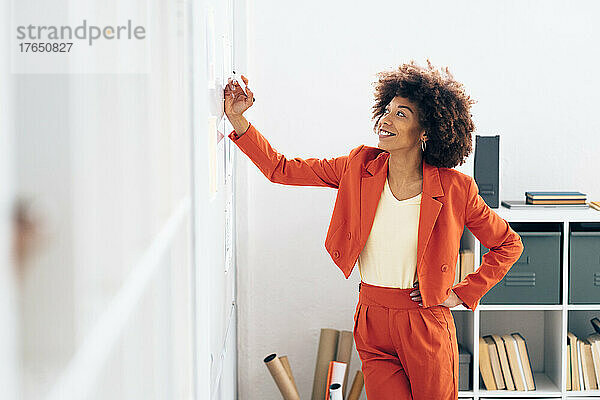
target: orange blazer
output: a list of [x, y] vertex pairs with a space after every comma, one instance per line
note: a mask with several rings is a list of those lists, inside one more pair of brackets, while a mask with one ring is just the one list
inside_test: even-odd
[[[508, 224], [489, 207], [478, 193], [478, 187], [473, 178], [454, 169], [433, 166], [423, 161], [423, 190], [420, 208], [417, 251], [417, 272], [423, 307], [438, 305], [447, 299], [452, 289], [468, 309], [475, 310], [482, 296], [503, 278], [510, 268], [521, 256], [523, 249], [521, 238]], [[334, 262], [348, 279], [368, 238], [388, 171], [389, 152], [375, 147], [361, 145], [351, 150], [349, 155], [325, 159], [311, 158], [304, 159], [298, 158], [289, 159], [276, 151], [251, 123], [248, 130], [239, 138], [234, 129], [228, 136], [250, 159], [271, 182], [299, 186], [320, 186], [338, 189], [336, 200], [325, 242], [325, 247]], [[489, 251], [482, 257], [482, 263], [475, 272], [470, 273], [460, 282], [453, 286], [462, 233], [465, 225]]]

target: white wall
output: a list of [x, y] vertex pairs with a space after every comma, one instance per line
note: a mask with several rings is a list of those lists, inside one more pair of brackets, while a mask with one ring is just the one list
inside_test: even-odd
[[[249, 5], [249, 84], [258, 100], [245, 116], [288, 158], [342, 155], [361, 143], [374, 146], [378, 143], [371, 129], [372, 83], [375, 73], [414, 59], [424, 67], [428, 56], [435, 66], [447, 66], [478, 103], [471, 108], [477, 129], [474, 135], [501, 135], [502, 156], [501, 199], [522, 199], [528, 190], [574, 190], [585, 192], [591, 201], [600, 197], [600, 183], [596, 177], [600, 139], [595, 129], [600, 121], [595, 95], [600, 89], [596, 65], [600, 58], [593, 44], [600, 42], [600, 28], [593, 24], [600, 6], [594, 1], [481, 1], [357, 2], [329, 1], [279, 2], [255, 0]], [[352, 316], [357, 300], [358, 267], [347, 281], [329, 257], [323, 245], [335, 198], [335, 189], [285, 186], [270, 183], [239, 151], [238, 181], [246, 181], [238, 186], [239, 394], [242, 399], [277, 399], [281, 397], [261, 360], [270, 353], [287, 354], [302, 398], [310, 398], [319, 333], [322, 327], [352, 330]], [[472, 175], [472, 158], [458, 170]], [[349, 376], [361, 367], [356, 352]]]

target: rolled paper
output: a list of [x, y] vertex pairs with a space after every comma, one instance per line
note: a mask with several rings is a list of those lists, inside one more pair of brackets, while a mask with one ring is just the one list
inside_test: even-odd
[[364, 384], [364, 378], [361, 370], [357, 370], [351, 388], [347, 397], [346, 396], [346, 400], [357, 400], [360, 398]]
[[324, 395], [326, 399], [329, 398], [330, 392], [329, 394], [330, 386], [335, 383], [342, 385], [348, 365], [346, 363], [337, 361], [331, 361], [330, 366], [328, 372], [327, 383], [327, 389]]
[[322, 328], [320, 332], [320, 337], [318, 346], [315, 371], [313, 385], [312, 400], [326, 400], [325, 398], [327, 391], [327, 380], [329, 367], [329, 363], [335, 360], [337, 349], [337, 344], [339, 335], [339, 331], [334, 329]]
[[329, 392], [329, 399], [327, 400], [344, 400], [343, 397], [342, 392], [342, 388], [341, 384], [338, 383], [334, 383], [330, 385]]
[[282, 363], [291, 381], [295, 388], [297, 393], [299, 394], [296, 383], [295, 382], [288, 359], [287, 355], [285, 356], [280, 356], [278, 357]]
[[[348, 366], [350, 365], [354, 342], [353, 333], [354, 332], [345, 330], [340, 333], [338, 346], [337, 351], [336, 361], [343, 362]], [[345, 398], [347, 390], [347, 384], [349, 372], [349, 368], [346, 368], [343, 381], [342, 388], [342, 393]]]
[[301, 400], [280, 359], [273, 353], [268, 356], [263, 360], [282, 395], [284, 400]]

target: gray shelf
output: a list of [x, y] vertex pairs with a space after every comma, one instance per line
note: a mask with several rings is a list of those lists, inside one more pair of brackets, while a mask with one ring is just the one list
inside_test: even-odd
[[[552, 222], [559, 223], [563, 233], [561, 238], [560, 297], [560, 304], [480, 304], [474, 312], [461, 306], [452, 308], [457, 330], [457, 336], [460, 343], [471, 352], [473, 363], [471, 380], [472, 390], [459, 392], [459, 398], [478, 400], [509, 399], [540, 399], [587, 400], [600, 399], [600, 390], [574, 391], [566, 391], [566, 361], [567, 329], [574, 328], [574, 333], [581, 337], [592, 328], [589, 320], [593, 314], [600, 317], [600, 300], [586, 304], [569, 304], [569, 244], [571, 225], [581, 222], [600, 222], [600, 212], [591, 209], [585, 210], [512, 210], [503, 207], [493, 210], [513, 226], [513, 223], [543, 223]], [[511, 333], [516, 331], [522, 332], [526, 339], [537, 389], [533, 391], [488, 391], [480, 386], [480, 377], [478, 365], [479, 355], [478, 337], [494, 332], [498, 334]], [[480, 243], [465, 227], [465, 236], [461, 242], [461, 246], [473, 249], [477, 268], [480, 264]], [[527, 236], [536, 232], [526, 232]]]

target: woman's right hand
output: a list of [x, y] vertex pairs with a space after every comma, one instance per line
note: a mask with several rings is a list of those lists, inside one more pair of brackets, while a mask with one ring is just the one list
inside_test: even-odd
[[253, 103], [254, 96], [252, 91], [248, 87], [248, 80], [244, 75], [240, 75], [246, 86], [246, 94], [238, 82], [233, 82], [231, 78], [229, 78], [228, 83], [225, 87], [224, 92], [224, 111], [230, 121], [240, 117]]

